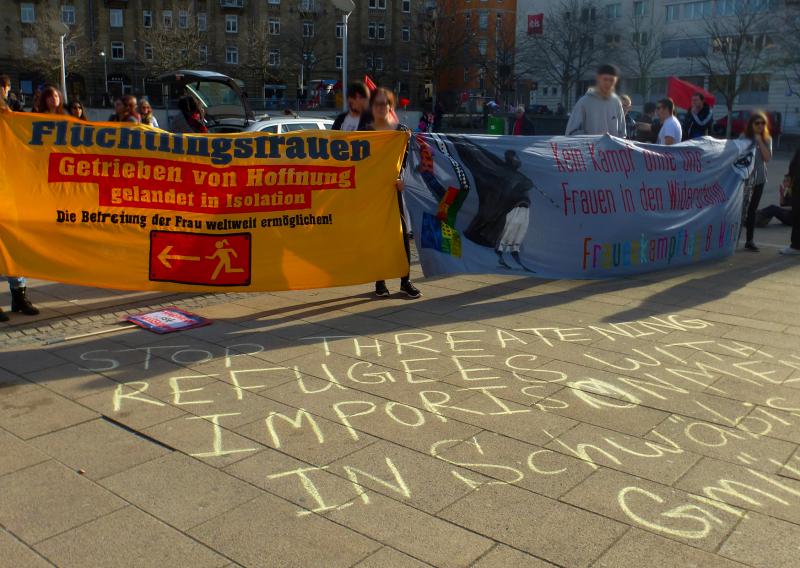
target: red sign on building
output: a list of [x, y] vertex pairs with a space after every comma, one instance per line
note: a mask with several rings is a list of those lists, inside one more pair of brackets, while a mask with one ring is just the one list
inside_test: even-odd
[[150, 231], [150, 281], [158, 281], [215, 286], [246, 286], [250, 284], [251, 274], [251, 235], [247, 233], [225, 234], [207, 234], [161, 231]]
[[543, 34], [543, 25], [544, 13], [539, 13], [541, 14], [528, 15], [528, 34]]

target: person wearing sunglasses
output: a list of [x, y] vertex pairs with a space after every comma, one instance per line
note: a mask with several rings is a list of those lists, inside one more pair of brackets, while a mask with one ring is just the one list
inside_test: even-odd
[[86, 116], [84, 108], [82, 104], [78, 101], [73, 101], [69, 107], [69, 114], [74, 117], [81, 120], [87, 121], [88, 119]]
[[755, 147], [755, 157], [753, 171], [749, 180], [752, 190], [745, 217], [746, 241], [744, 249], [751, 252], [759, 252], [758, 248], [754, 241], [754, 233], [758, 208], [767, 179], [767, 163], [772, 159], [772, 139], [769, 132], [766, 115], [761, 110], [752, 113], [741, 138], [750, 140]]

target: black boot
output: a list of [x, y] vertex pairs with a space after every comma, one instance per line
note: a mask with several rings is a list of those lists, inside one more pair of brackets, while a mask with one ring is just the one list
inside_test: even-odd
[[10, 318], [9, 317], [6, 313], [5, 314], [1, 308], [0, 311], [0, 322], [4, 322], [9, 321]]
[[12, 299], [12, 303], [11, 308], [12, 312], [20, 312], [26, 315], [37, 315], [40, 313], [38, 309], [34, 307], [26, 295], [26, 288], [11, 289]]

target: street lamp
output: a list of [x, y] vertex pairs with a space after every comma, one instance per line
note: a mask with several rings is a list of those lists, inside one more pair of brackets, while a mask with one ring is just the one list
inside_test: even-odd
[[66, 86], [66, 75], [65, 52], [65, 39], [70, 30], [68, 25], [65, 24], [59, 20], [51, 21], [51, 29], [60, 39], [60, 60], [61, 82], [61, 87], [64, 103], [68, 103], [68, 98]]
[[105, 51], [101, 51], [99, 55], [103, 58], [104, 74], [104, 86], [105, 84], [104, 101], [108, 94], [109, 91], [108, 87], [108, 83], [107, 62], [106, 55]]
[[347, 102], [347, 82], [348, 60], [348, 23], [350, 14], [355, 10], [355, 4], [353, 0], [331, 0], [334, 6], [343, 12], [342, 20], [343, 24], [342, 43], [342, 93], [343, 109], [346, 113], [348, 109]]

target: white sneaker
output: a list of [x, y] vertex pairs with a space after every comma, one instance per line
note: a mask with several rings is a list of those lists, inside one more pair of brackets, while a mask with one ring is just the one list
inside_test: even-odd
[[796, 249], [791, 247], [791, 245], [780, 250], [780, 254], [785, 255], [800, 255], [800, 249]]

